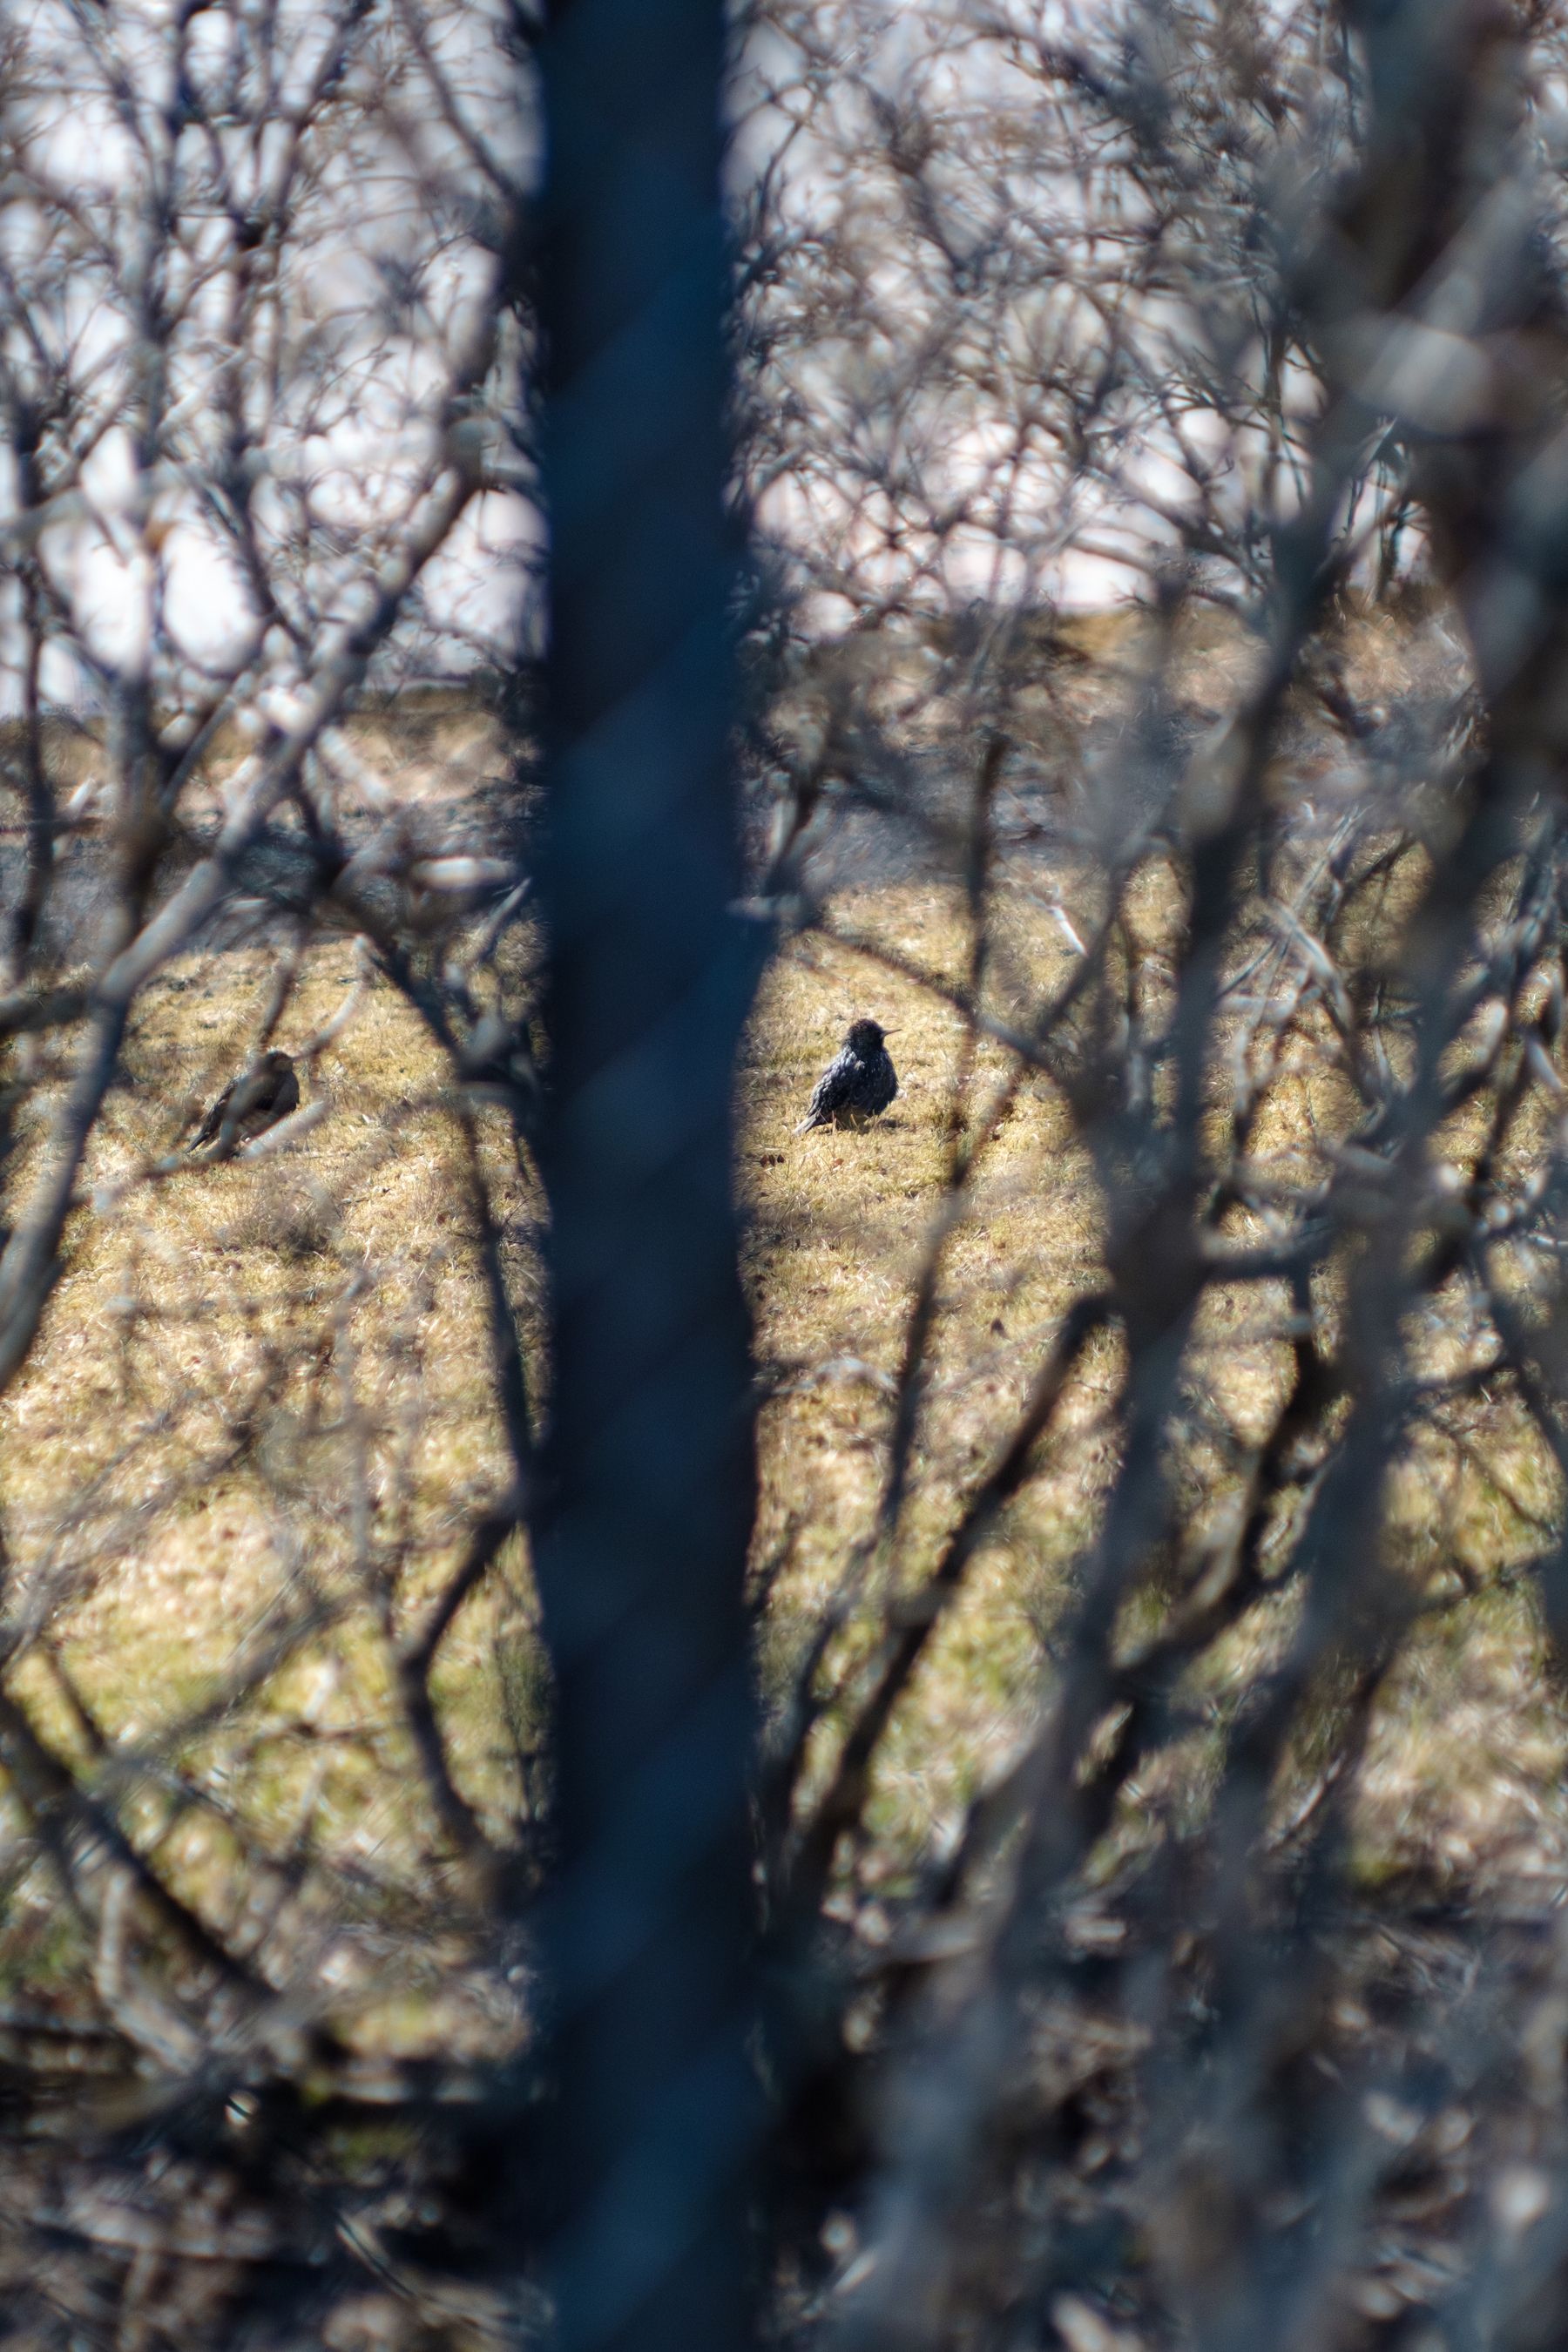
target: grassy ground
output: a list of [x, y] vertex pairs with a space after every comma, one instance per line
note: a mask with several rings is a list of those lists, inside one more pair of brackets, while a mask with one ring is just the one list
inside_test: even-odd
[[[417, 1019], [386, 982], [361, 983], [348, 942], [312, 951], [277, 1036], [296, 1049], [358, 989], [353, 1015], [309, 1074], [321, 1122], [279, 1158], [135, 1181], [247, 1053], [276, 971], [266, 950], [183, 959], [142, 1005], [37, 1350], [0, 1409], [11, 1688], [58, 1747], [184, 1759], [211, 1794], [197, 1810], [145, 1788], [143, 1830], [195, 1901], [232, 1926], [258, 1848], [279, 1866], [310, 1864], [321, 1976], [367, 2044], [454, 2047], [494, 2029], [483, 1997], [444, 1989], [442, 1945], [427, 1940], [421, 1982], [382, 1927], [458, 1881], [415, 1764], [395, 1657], [458, 1559], [465, 1529], [505, 1485], [459, 1113]], [[994, 1047], [970, 1057], [961, 1020], [912, 971], [963, 981], [971, 947], [964, 904], [949, 887], [909, 880], [838, 894], [830, 928], [786, 943], [765, 977], [741, 1073], [741, 1190], [762, 1390], [760, 1562], [785, 1556], [763, 1635], [766, 1687], [775, 1692], [858, 1562], [878, 1513], [910, 1304], [944, 1207], [952, 1145], [1008, 1076]], [[1558, 1510], [1554, 1475], [1515, 1416], [1479, 1390], [1403, 1473], [1395, 1520], [1413, 1558], [1443, 1558], [1442, 1607], [1413, 1637], [1383, 1699], [1362, 1778], [1358, 1832], [1366, 1875], [1535, 1885], [1568, 1867], [1567, 1723], [1529, 1600], [1508, 1579]], [[1008, 1432], [1061, 1315], [1100, 1276], [1100, 1199], [1060, 1097], [1035, 1077], [1019, 1087], [943, 1251], [925, 1391], [900, 1540], [827, 1658], [828, 1677], [850, 1667], [886, 1590], [917, 1580]], [[1066, 1591], [1114, 1466], [1119, 1341], [1093, 1343], [1034, 1475], [989, 1538], [929, 1654], [880, 1761], [874, 1818], [890, 1868], [942, 1834], [1027, 1729]], [[458, 1787], [496, 1832], [513, 1815], [538, 1716], [525, 1564], [509, 1553], [444, 1641], [434, 1685]], [[1258, 1289], [1217, 1300], [1202, 1335], [1215, 1413], [1244, 1442], [1284, 1374], [1277, 1302]], [[891, 1112], [865, 1135], [794, 1134], [814, 1078], [856, 1013], [889, 1026], [901, 1089]], [[990, 946], [992, 995], [1003, 1011], [1040, 1001], [1070, 974], [1076, 950], [1038, 890], [1004, 894]], [[16, 1870], [0, 1964], [10, 1984], [42, 1982], [69, 1943], [48, 1873], [30, 1864], [15, 1814], [5, 1823]], [[478, 1129], [530, 1345], [539, 1199], [493, 1112]], [[1286, 1157], [1342, 1117], [1330, 1068], [1287, 1063], [1259, 1145]], [[1205, 1700], [1218, 1716], [1277, 1651], [1289, 1612], [1257, 1611], [1214, 1664]], [[1472, 1345], [1458, 1297], [1421, 1340], [1434, 1367]], [[484, 767], [484, 731], [437, 713], [437, 749]], [[221, 1702], [273, 1643], [288, 1653], [239, 1708]], [[1154, 875], [1132, 910], [1156, 945], [1170, 894]], [[1199, 1801], [1205, 1749], [1198, 1735], [1166, 1769]], [[1219, 1454], [1194, 1512], [1223, 1513], [1231, 1486]], [[276, 1908], [256, 1925], [258, 1961], [300, 1917]], [[1090, 919], [1063, 877], [1068, 918]]]
[[[996, 1055], [966, 1064], [959, 1023], [940, 1001], [863, 957], [808, 938], [783, 954], [762, 992], [745, 1076], [745, 1186], [752, 1214], [749, 1265], [760, 1352], [771, 1386], [761, 1425], [765, 1501], [759, 1551], [789, 1546], [767, 1635], [776, 1672], [804, 1646], [871, 1532], [887, 1455], [894, 1386], [918, 1274], [942, 1214], [951, 1122], [984, 1104], [1004, 1066]], [[1384, 1691], [1359, 1786], [1359, 1865], [1364, 1876], [1531, 1892], [1568, 1867], [1568, 1716], [1546, 1661], [1534, 1599], [1510, 1580], [1559, 1512], [1558, 1482], [1544, 1448], [1516, 1410], [1481, 1390], [1422, 1436], [1395, 1484], [1392, 1533], [1432, 1604]], [[966, 1494], [1002, 1446], [1060, 1316], [1100, 1276], [1100, 1198], [1064, 1106], [1042, 1078], [1022, 1087], [944, 1258], [929, 1386], [894, 1582], [917, 1581]], [[1091, 1349], [1037, 1473], [984, 1549], [926, 1659], [880, 1766], [877, 1816], [890, 1865], [955, 1824], [959, 1807], [1016, 1746], [1033, 1716], [1056, 1622], [1116, 1460], [1110, 1415], [1121, 1373], [1118, 1342], [1109, 1335]], [[1218, 1423], [1239, 1449], [1261, 1433], [1286, 1376], [1285, 1298], [1267, 1285], [1217, 1294], [1201, 1327], [1196, 1371]], [[891, 1113], [868, 1134], [792, 1133], [814, 1076], [853, 1013], [891, 1026], [901, 1091]], [[955, 894], [910, 886], [837, 901], [834, 926], [878, 942], [891, 956], [956, 980], [967, 951], [965, 910]], [[1287, 1068], [1258, 1134], [1258, 1150], [1288, 1160], [1335, 1131], [1345, 1111], [1331, 1067], [1307, 1056]], [[1258, 1609], [1221, 1648], [1197, 1696], [1220, 1717], [1277, 1655], [1293, 1616], [1285, 1602]], [[1041, 995], [1062, 982], [1072, 955], [1051, 919], [1026, 903], [1002, 920], [1015, 986]], [[1417, 1335], [1417, 1357], [1430, 1374], [1479, 1360], [1463, 1293], [1456, 1286]], [[1223, 1517], [1238, 1486], [1235, 1463], [1218, 1447], [1195, 1458], [1191, 1536]], [[1205, 1782], [1205, 1742], [1196, 1739], [1168, 1768], [1195, 1801]], [[854, 1618], [837, 1663], [855, 1656]]]
[[[875, 1522], [908, 1318], [919, 1274], [944, 1211], [952, 1123], [1004, 1081], [1006, 1063], [993, 1050], [967, 1064], [961, 1022], [939, 999], [859, 957], [809, 940], [786, 952], [770, 973], [759, 1003], [745, 1078], [745, 1190], [751, 1213], [749, 1265], [759, 1352], [773, 1390], [762, 1419], [763, 1556], [794, 1534], [792, 1567], [776, 1590], [770, 1635], [777, 1665], [806, 1639]], [[1026, 1085], [1005, 1121], [962, 1223], [947, 1241], [901, 1555], [885, 1572], [899, 1583], [916, 1580], [955, 1516], [961, 1495], [1002, 1444], [1061, 1313], [1097, 1279], [1099, 1247], [1097, 1201], [1061, 1104], [1037, 1085]], [[975, 1564], [963, 1598], [934, 1644], [889, 1760], [885, 1823], [907, 1838], [932, 1826], [1018, 1736], [1060, 1567], [1082, 1540], [1110, 1454], [1100, 1421], [1113, 1370], [1106, 1342], [1067, 1415], [1068, 1442]], [[868, 1012], [889, 1027], [901, 1088], [893, 1108], [867, 1133], [793, 1134], [817, 1071], [836, 1049], [848, 1017]], [[952, 893], [911, 885], [847, 898], [837, 908], [844, 923], [913, 965], [961, 978], [966, 929]], [[1071, 951], [1049, 921], [1026, 944], [1034, 979], [1047, 988], [1065, 975]]]
[[[142, 1799], [174, 1878], [214, 1916], [246, 1898], [248, 1838], [275, 1858], [309, 1854], [363, 1921], [419, 1890], [437, 1842], [395, 1693], [391, 1657], [454, 1567], [468, 1523], [506, 1483], [464, 1173], [464, 1130], [439, 1090], [441, 1064], [408, 1008], [389, 986], [364, 987], [353, 1019], [314, 1064], [306, 1093], [326, 1114], [294, 1150], [275, 1158], [132, 1181], [175, 1144], [186, 1110], [245, 1060], [275, 962], [258, 951], [178, 962], [147, 995], [86, 1181], [97, 1197], [73, 1220], [68, 1260], [30, 1365], [0, 1407], [0, 1489], [6, 1505], [8, 1623], [33, 1637], [10, 1682], [57, 1745], [100, 1738], [145, 1760], [168, 1751], [194, 1764], [216, 1800], [202, 1812]], [[500, 1823], [517, 1806], [516, 1706], [532, 1703], [502, 1671], [528, 1600], [519, 1562], [506, 1556], [488, 1588], [463, 1608], [443, 1646], [436, 1680], [458, 1776], [482, 1815]], [[495, 1113], [479, 1134], [526, 1310], [529, 1248], [536, 1211]], [[300, 1045], [360, 985], [347, 942], [310, 961], [278, 1036]], [[320, 1953], [379, 2037], [395, 2033], [404, 1995], [374, 1998], [373, 1938]], [[7, 1962], [24, 1976], [58, 1907], [47, 1874], [36, 1870], [14, 1894]], [[221, 1703], [279, 1644], [287, 1654], [242, 1708]], [[196, 1738], [183, 1728], [191, 1709], [216, 1709]], [[280, 1940], [300, 1928], [293, 1914], [273, 1922]]]

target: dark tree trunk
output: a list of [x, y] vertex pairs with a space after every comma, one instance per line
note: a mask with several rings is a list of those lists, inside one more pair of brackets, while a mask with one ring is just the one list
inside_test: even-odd
[[731, 1139], [731, 1068], [752, 982], [750, 950], [727, 908], [737, 887], [729, 761], [735, 557], [725, 513], [724, 252], [719, 192], [722, 13], [717, 0], [577, 0], [554, 8], [544, 58], [548, 154], [540, 298], [547, 338], [546, 480], [552, 527], [552, 636], [546, 668], [548, 810], [542, 877], [550, 943], [551, 1106], [543, 1154], [552, 1207], [553, 1384], [538, 1569], [555, 1681], [561, 1869], [547, 1940], [553, 1981], [556, 2106], [547, 2141], [554, 2218], [550, 2263], [563, 2351], [723, 2352], [751, 2337], [747, 2223], [756, 2095], [750, 2065], [752, 1878], [745, 1803], [752, 1716], [741, 1581], [754, 1497], [747, 1339], [735, 1260]]

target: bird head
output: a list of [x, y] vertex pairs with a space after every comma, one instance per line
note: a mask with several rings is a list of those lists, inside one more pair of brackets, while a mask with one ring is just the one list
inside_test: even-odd
[[875, 1020], [861, 1018], [851, 1023], [847, 1034], [846, 1043], [851, 1052], [861, 1057], [874, 1055], [881, 1049], [887, 1032]]

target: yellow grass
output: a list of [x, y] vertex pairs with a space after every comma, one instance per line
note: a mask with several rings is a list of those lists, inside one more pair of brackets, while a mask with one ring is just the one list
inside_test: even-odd
[[[780, 957], [760, 996], [745, 1073], [744, 1189], [750, 1213], [748, 1265], [759, 1353], [776, 1386], [760, 1425], [763, 1503], [757, 1549], [763, 1559], [798, 1524], [792, 1568], [776, 1591], [770, 1640], [776, 1672], [805, 1641], [874, 1524], [908, 1315], [945, 1200], [951, 1124], [986, 1105], [1008, 1066], [994, 1048], [965, 1066], [963, 1023], [940, 1000], [860, 958], [808, 940]], [[1021, 1090], [943, 1254], [927, 1389], [901, 1554], [884, 1572], [899, 1585], [919, 1579], [968, 1488], [1001, 1445], [1064, 1309], [1096, 1280], [1100, 1249], [1096, 1200], [1061, 1101], [1034, 1081]], [[1096, 1425], [1112, 1390], [1109, 1342], [1093, 1357], [1064, 1422], [1070, 1438], [986, 1548], [932, 1648], [894, 1743], [889, 1828], [939, 1819], [1014, 1738], [1040, 1668], [1039, 1626], [1055, 1604], [1058, 1569], [1086, 1537], [1095, 1494], [1110, 1465], [1109, 1439]], [[901, 1091], [892, 1109], [866, 1133], [793, 1135], [816, 1073], [837, 1048], [848, 1016], [869, 1012], [889, 1028]], [[947, 891], [890, 887], [840, 902], [837, 916], [909, 963], [959, 980], [965, 938], [962, 909]], [[1039, 982], [1060, 984], [1070, 953], [1051, 925], [1027, 943]]]
[[[38, 1636], [11, 1681], [57, 1745], [74, 1739], [62, 1675], [110, 1741], [144, 1753], [237, 1677], [267, 1641], [315, 1601], [332, 1622], [268, 1682], [258, 1706], [206, 1727], [198, 1752], [206, 1781], [276, 1854], [307, 1833], [312, 1852], [395, 1894], [419, 1885], [439, 1843], [391, 1689], [387, 1646], [416, 1624], [456, 1562], [466, 1526], [508, 1483], [500, 1434], [490, 1409], [485, 1318], [462, 1179], [462, 1137], [443, 1095], [441, 1061], [395, 992], [377, 984], [307, 1084], [328, 1115], [289, 1154], [129, 1181], [175, 1144], [184, 1108], [244, 1061], [273, 973], [266, 953], [183, 960], [148, 992], [87, 1181], [106, 1205], [82, 1207], [32, 1361], [0, 1407], [0, 1475], [12, 1559], [7, 1613]], [[509, 1556], [447, 1635], [437, 1676], [457, 1778], [498, 1832], [517, 1804], [500, 1677], [530, 1604], [520, 1561]], [[168, 1811], [163, 1858], [184, 1888], [220, 1917], [246, 1878], [220, 1821]], [[354, 982], [354, 957], [347, 942], [312, 957], [279, 1034], [289, 1045], [321, 1025]], [[495, 1114], [482, 1144], [526, 1307], [530, 1276], [520, 1234], [535, 1213]]]
[[[873, 1530], [908, 1315], [942, 1210], [950, 1122], [982, 1113], [1005, 1066], [993, 1050], [967, 1064], [960, 1023], [942, 1003], [870, 961], [810, 937], [785, 949], [762, 991], [746, 1071], [744, 1189], [752, 1214], [749, 1268], [760, 1355], [774, 1384], [762, 1420], [762, 1559], [789, 1544], [766, 1640], [775, 1675], [799, 1653]], [[1415, 1866], [1416, 1847], [1437, 1867], [1455, 1839], [1512, 1873], [1527, 1818], [1536, 1869], [1568, 1858], [1568, 1815], [1557, 1793], [1568, 1733], [1530, 1599], [1503, 1588], [1512, 1568], [1537, 1549], [1561, 1507], [1555, 1471], [1521, 1415], [1483, 1393], [1448, 1417], [1462, 1444], [1423, 1437], [1394, 1486], [1392, 1526], [1418, 1580], [1442, 1563], [1430, 1599], [1452, 1608], [1415, 1638], [1382, 1707], [1359, 1812], [1367, 1872]], [[997, 1454], [1062, 1312], [1100, 1276], [1100, 1201], [1064, 1105], [1042, 1078], [1024, 1085], [943, 1255], [931, 1374], [899, 1556], [880, 1571], [892, 1587], [919, 1580], [967, 1494]], [[1047, 1678], [1044, 1650], [1116, 1460], [1107, 1420], [1122, 1369], [1110, 1337], [1092, 1348], [1029, 1486], [995, 1530], [929, 1653], [880, 1763], [876, 1822], [895, 1855], [938, 1835], [1028, 1728]], [[1286, 1379], [1287, 1349], [1270, 1327], [1289, 1304], [1277, 1285], [1215, 1292], [1200, 1321], [1196, 1370], [1237, 1438], [1264, 1435]], [[791, 1132], [811, 1085], [852, 1013], [889, 1025], [902, 1087], [893, 1110], [865, 1135]], [[836, 901], [832, 927], [878, 942], [891, 958], [958, 981], [967, 950], [967, 912], [954, 893], [908, 886]], [[1297, 1165], [1347, 1118], [1349, 1093], [1316, 1049], [1289, 1055], [1254, 1138], [1257, 1153]], [[1290, 1603], [1257, 1609], [1206, 1664], [1195, 1693], [1224, 1712], [1278, 1653], [1294, 1615]], [[1064, 980], [1071, 956], [1048, 919], [1022, 903], [1003, 913], [997, 967], [1037, 1003]], [[1428, 1318], [1416, 1341], [1423, 1368], [1435, 1375], [1474, 1360], [1458, 1296]], [[1228, 1509], [1237, 1480], [1216, 1454], [1189, 1465], [1207, 1479], [1186, 1533], [1194, 1549]], [[1173, 910], [1168, 880], [1152, 874], [1133, 898], [1152, 935]], [[1479, 1105], [1455, 1121], [1446, 1147], [1460, 1158], [1483, 1114]], [[853, 1667], [859, 1616], [828, 1660], [828, 1681]], [[1145, 1789], [1203, 1766], [1190, 1751], [1145, 1779]], [[1510, 1156], [1521, 1164], [1539, 1141], [1527, 1124]], [[1452, 1705], [1452, 1675], [1463, 1670], [1464, 1706]]]
[[[9, 1684], [55, 1745], [79, 1749], [87, 1734], [73, 1691], [111, 1745], [150, 1753], [312, 1599], [327, 1616], [241, 1713], [207, 1721], [187, 1752], [219, 1801], [273, 1856], [307, 1845], [370, 1916], [437, 1885], [452, 1861], [424, 1799], [387, 1661], [456, 1565], [463, 1529], [507, 1484], [464, 1175], [464, 1136], [435, 1049], [394, 989], [378, 981], [309, 1079], [323, 1121], [279, 1159], [134, 1180], [175, 1142], [183, 1115], [246, 1058], [273, 973], [266, 952], [183, 959], [146, 995], [69, 1238], [69, 1256], [30, 1365], [0, 1406], [0, 1479], [10, 1552], [5, 1619], [30, 1637]], [[814, 934], [783, 946], [762, 987], [740, 1079], [746, 1276], [763, 1376], [758, 1561], [788, 1551], [763, 1635], [766, 1687], [776, 1694], [874, 1531], [910, 1307], [943, 1212], [952, 1138], [984, 1117], [1011, 1067], [994, 1046], [972, 1055], [950, 1006], [874, 957]], [[1379, 1713], [1360, 1806], [1366, 1871], [1538, 1872], [1568, 1850], [1562, 1784], [1565, 1724], [1530, 1603], [1506, 1580], [1559, 1509], [1554, 1477], [1520, 1423], [1484, 1396], [1470, 1403], [1464, 1447], [1425, 1442], [1401, 1476], [1394, 1518], [1412, 1557], [1455, 1559], [1474, 1586], [1414, 1641]], [[886, 1594], [920, 1579], [1007, 1433], [1065, 1309], [1100, 1279], [1102, 1205], [1065, 1104], [1044, 1079], [1020, 1085], [942, 1251], [926, 1391], [897, 1556], [877, 1559], [826, 1671], [848, 1673]], [[990, 1536], [928, 1654], [879, 1765], [875, 1820], [892, 1864], [942, 1832], [1026, 1733], [1040, 1701], [1048, 1643], [1113, 1470], [1120, 1342], [1092, 1344], [1031, 1480]], [[515, 1747], [540, 1715], [525, 1562], [509, 1553], [447, 1635], [435, 1684], [457, 1782], [498, 1836], [519, 1802]], [[1200, 1354], [1216, 1403], [1240, 1438], [1259, 1434], [1285, 1370], [1272, 1292], [1220, 1293], [1205, 1317]], [[323, 1925], [323, 1979], [342, 1988], [356, 2031], [384, 2047], [484, 2035], [486, 2018], [438, 1995], [439, 1947], [421, 1984], [394, 1983]], [[844, 895], [831, 921], [901, 964], [963, 982], [967, 911], [953, 891], [909, 883]], [[865, 1134], [794, 1133], [814, 1079], [854, 1013], [889, 1026], [901, 1089], [890, 1113]], [[139, 1801], [175, 1881], [230, 1927], [247, 1877], [220, 1812], [184, 1812], [153, 1790]], [[992, 943], [991, 994], [1006, 1018], [1062, 985], [1073, 953], [1049, 912], [1023, 896], [1004, 904]], [[531, 1351], [538, 1345], [533, 1237], [541, 1204], [492, 1112], [479, 1132]], [[1258, 1148], [1289, 1156], [1343, 1117], [1342, 1091], [1313, 1057], [1298, 1056], [1278, 1085]], [[1266, 1603], [1205, 1666], [1207, 1703], [1223, 1710], [1279, 1647], [1289, 1606]], [[311, 952], [277, 1038], [297, 1046], [354, 982], [348, 942]], [[37, 1974], [56, 1951], [52, 1889], [39, 1874], [20, 1890], [1, 1968]], [[1133, 913], [1155, 936], [1171, 913], [1170, 883], [1152, 868]], [[1159, 1768], [1195, 1802], [1205, 1769], [1201, 1740]], [[1191, 1533], [1226, 1507], [1229, 1476], [1216, 1456]], [[1426, 1337], [1434, 1366], [1468, 1345], [1457, 1311]]]

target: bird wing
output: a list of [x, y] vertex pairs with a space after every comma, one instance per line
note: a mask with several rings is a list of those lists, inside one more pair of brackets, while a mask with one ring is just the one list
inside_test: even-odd
[[839, 1054], [819, 1078], [811, 1097], [805, 1119], [797, 1132], [803, 1132], [825, 1123], [851, 1097], [856, 1064], [853, 1056], [845, 1052]]
[[229, 1110], [229, 1121], [240, 1136], [247, 1138], [259, 1134], [289, 1115], [300, 1103], [300, 1087], [297, 1075], [291, 1065], [283, 1069], [258, 1070], [240, 1090]]
[[235, 1091], [235, 1082], [231, 1081], [207, 1111], [191, 1146], [193, 1150], [200, 1148], [218, 1135]]
[[298, 1106], [301, 1096], [297, 1073], [291, 1065], [281, 1071], [261, 1068], [231, 1082], [208, 1111], [191, 1148], [195, 1150], [213, 1141], [226, 1142], [230, 1150], [236, 1140], [253, 1138], [291, 1113]]

